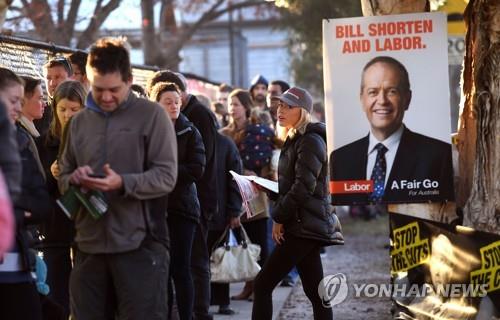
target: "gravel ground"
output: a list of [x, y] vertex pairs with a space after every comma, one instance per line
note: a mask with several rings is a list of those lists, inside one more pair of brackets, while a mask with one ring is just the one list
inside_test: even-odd
[[[391, 319], [390, 312], [391, 303], [390, 298], [368, 297], [354, 297], [355, 292], [353, 284], [369, 284], [390, 283], [390, 264], [389, 249], [385, 246], [389, 245], [389, 227], [388, 216], [386, 215], [373, 220], [366, 221], [345, 216], [340, 217], [342, 222], [345, 241], [345, 245], [328, 247], [326, 251], [327, 255], [323, 259], [324, 275], [331, 275], [342, 273], [346, 275], [349, 289], [347, 299], [333, 308], [334, 319], [346, 320], [373, 319], [380, 320]], [[290, 320], [297, 319], [303, 320], [312, 318], [312, 308], [309, 301], [303, 292], [300, 280], [293, 290], [280, 313], [278, 319]]]

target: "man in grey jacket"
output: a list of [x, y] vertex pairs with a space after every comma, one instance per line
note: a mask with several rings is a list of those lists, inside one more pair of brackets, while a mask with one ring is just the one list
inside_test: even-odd
[[82, 208], [75, 217], [77, 251], [70, 281], [71, 304], [73, 316], [77, 319], [110, 319], [117, 315], [119, 319], [158, 319], [166, 318], [167, 311], [166, 294], [169, 258], [167, 247], [161, 239], [166, 239], [166, 210], [158, 210], [157, 205], [151, 206], [152, 200], [164, 197], [175, 187], [177, 168], [177, 149], [174, 128], [159, 105], [131, 94], [132, 75], [129, 54], [121, 40], [105, 38], [99, 40], [91, 47], [86, 68], [91, 90], [86, 102], [86, 108], [73, 118], [69, 128], [67, 142], [60, 164], [61, 175], [59, 181], [62, 191], [67, 190], [69, 184], [103, 192], [109, 206], [107, 212], [98, 219]]

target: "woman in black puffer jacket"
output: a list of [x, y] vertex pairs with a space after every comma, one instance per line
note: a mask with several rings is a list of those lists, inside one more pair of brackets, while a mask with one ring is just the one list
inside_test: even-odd
[[328, 189], [326, 137], [325, 124], [310, 123], [310, 112], [312, 108], [312, 96], [302, 88], [292, 87], [279, 97], [278, 116], [278, 124], [283, 130], [283, 135], [286, 139], [281, 151], [278, 170], [279, 195], [275, 196], [276, 203], [271, 213], [274, 222], [272, 236], [277, 245], [255, 281], [252, 319], [266, 320], [272, 318], [272, 292], [279, 282], [296, 265], [305, 291], [313, 306], [314, 319], [333, 319], [331, 308], [325, 307], [318, 293], [318, 286], [323, 277], [323, 270], [320, 255], [320, 247], [344, 243], [339, 223], [330, 204], [330, 198]]
[[[159, 82], [152, 88], [151, 99], [159, 103], [164, 109], [174, 124], [177, 138], [178, 156], [178, 170], [177, 181], [174, 189], [168, 196], [168, 217], [167, 221], [170, 238], [170, 274], [174, 280], [177, 305], [180, 320], [191, 319], [194, 305], [194, 289], [191, 274], [191, 250], [197, 223], [200, 217], [200, 207], [195, 182], [202, 177], [205, 167], [205, 149], [201, 135], [194, 125], [180, 111], [181, 104], [180, 91], [176, 84], [165, 82]], [[169, 293], [173, 292], [170, 287]]]

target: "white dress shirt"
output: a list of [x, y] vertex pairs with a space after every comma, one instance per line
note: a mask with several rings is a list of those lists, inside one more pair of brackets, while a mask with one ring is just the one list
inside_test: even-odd
[[404, 129], [404, 125], [401, 125], [401, 127], [393, 133], [393, 134], [383, 141], [379, 141], [373, 134], [371, 130], [369, 135], [368, 158], [366, 172], [366, 179], [369, 180], [371, 176], [376, 161], [377, 151], [375, 147], [378, 143], [382, 143], [388, 150], [385, 154], [386, 165], [386, 171], [384, 187], [386, 186], [396, 154]]

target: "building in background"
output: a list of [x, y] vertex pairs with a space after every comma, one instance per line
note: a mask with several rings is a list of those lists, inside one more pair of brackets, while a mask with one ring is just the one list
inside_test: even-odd
[[[191, 73], [215, 82], [223, 82], [231, 84], [236, 87], [248, 88], [251, 78], [257, 74], [262, 74], [268, 79], [283, 79], [293, 83], [291, 72], [288, 44], [289, 33], [284, 30], [278, 28], [279, 17], [275, 11], [264, 11], [256, 13], [257, 8], [245, 8], [222, 16], [215, 21], [206, 25], [196, 32], [180, 52], [182, 60], [179, 66], [179, 70], [184, 73]], [[123, 35], [127, 37], [132, 46], [131, 57], [133, 63], [140, 64], [144, 63], [142, 52], [142, 31], [138, 29], [108, 29], [100, 31], [102, 36], [118, 36]], [[181, 20], [181, 25], [194, 22], [197, 17], [184, 15]]]
[[[194, 35], [191, 41], [185, 46], [181, 52], [182, 61], [179, 68], [183, 72], [190, 72], [215, 81], [230, 83], [237, 87], [248, 88], [250, 79], [257, 74], [262, 74], [268, 79], [284, 79], [291, 82], [290, 60], [287, 42], [289, 37], [288, 32], [277, 28], [279, 18], [276, 12], [268, 11], [257, 13], [256, 8], [245, 8], [226, 15], [204, 27]], [[185, 15], [184, 19], [189, 23], [191, 18]]]

